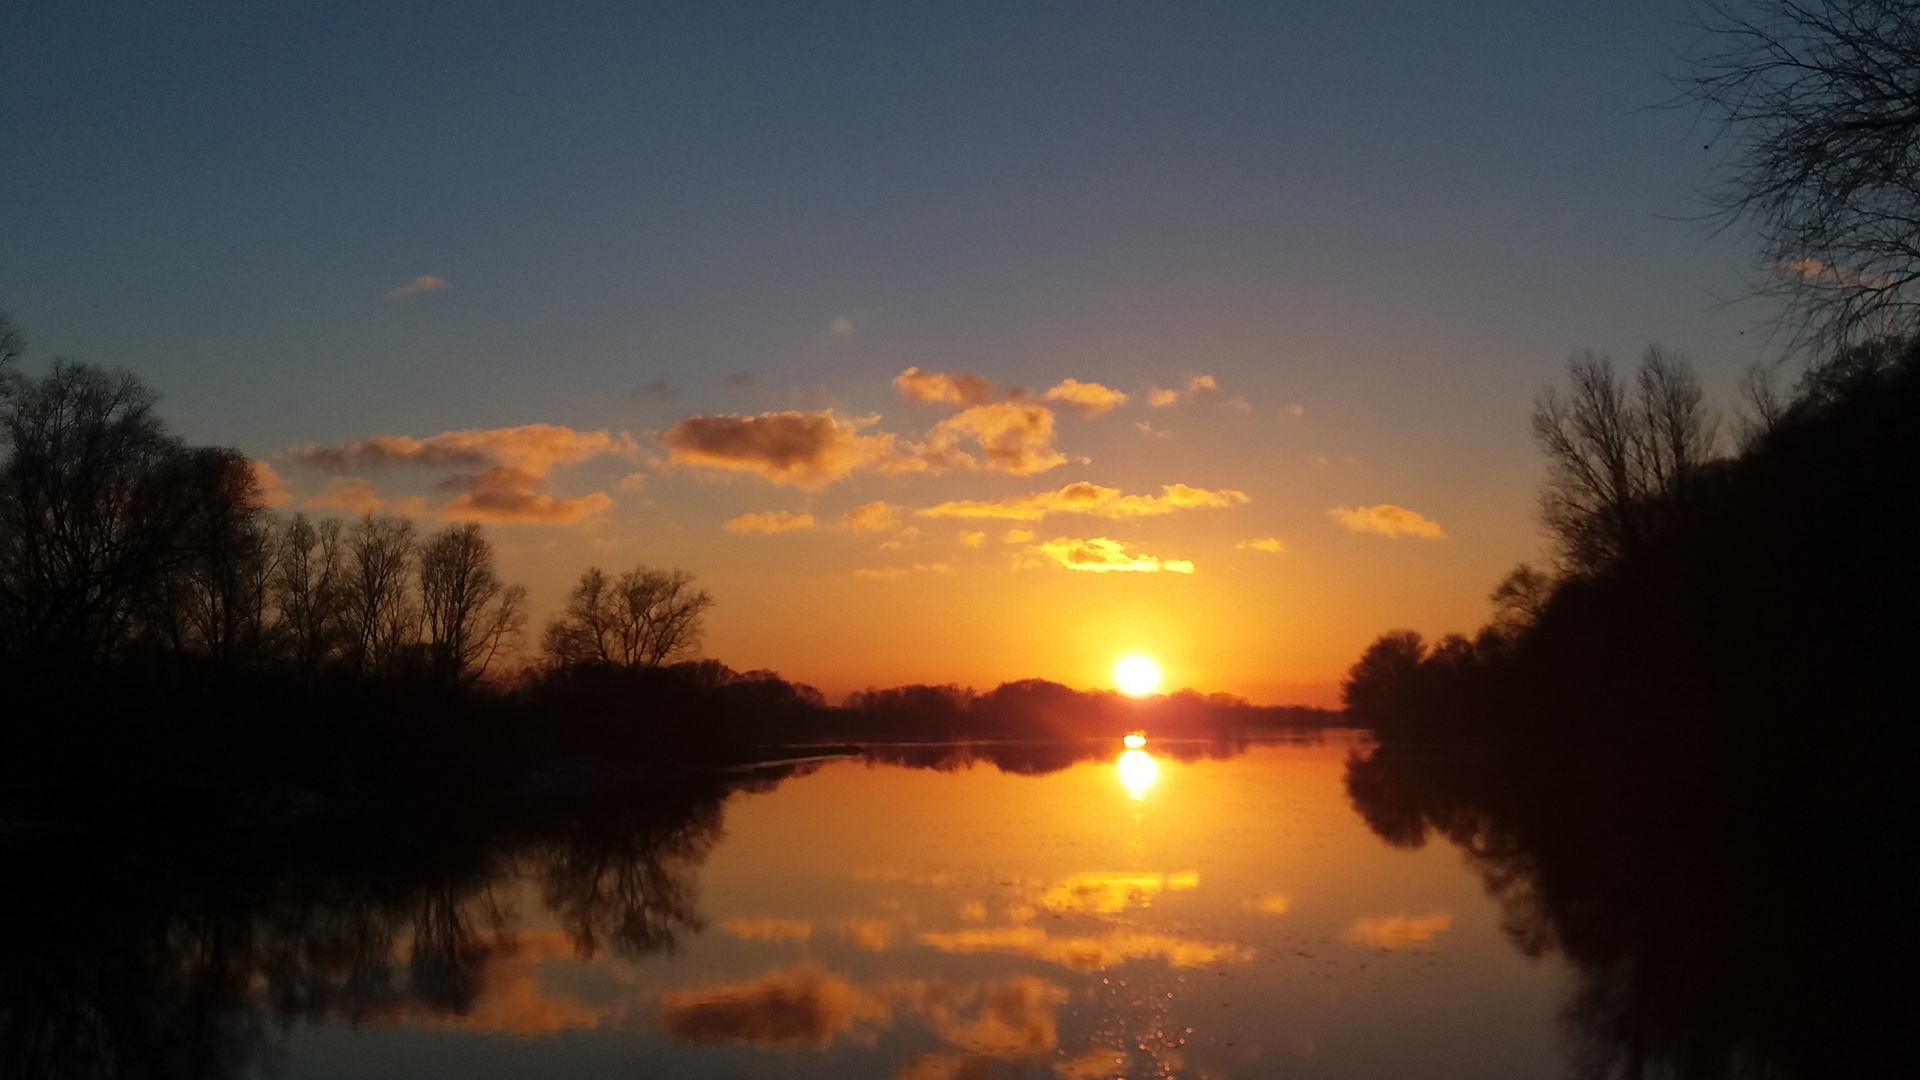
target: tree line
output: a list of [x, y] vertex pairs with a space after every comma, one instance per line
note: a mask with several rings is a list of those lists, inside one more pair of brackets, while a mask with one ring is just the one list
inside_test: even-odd
[[[526, 588], [501, 579], [493, 545], [479, 524], [456, 523], [426, 534], [410, 519], [369, 514], [353, 520], [277, 514], [264, 507], [252, 463], [233, 448], [192, 446], [168, 432], [156, 412], [157, 395], [133, 376], [58, 359], [37, 379], [17, 372], [23, 337], [0, 315], [0, 655], [28, 671], [70, 671], [153, 657], [285, 669], [310, 679], [326, 671], [373, 678], [413, 673], [468, 686], [520, 659], [528, 616]], [[655, 668], [684, 659], [696, 651], [713, 598], [686, 573], [642, 567], [611, 578], [596, 566], [585, 571], [540, 639], [545, 667], [591, 663]]]

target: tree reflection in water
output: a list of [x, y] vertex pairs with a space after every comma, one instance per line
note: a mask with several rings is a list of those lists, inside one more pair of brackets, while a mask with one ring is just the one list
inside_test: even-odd
[[1594, 757], [1536, 747], [1503, 755], [1386, 744], [1350, 761], [1347, 780], [1354, 806], [1381, 837], [1398, 846], [1418, 847], [1434, 831], [1460, 847], [1502, 906], [1506, 933], [1528, 956], [1560, 952], [1577, 970], [1564, 1021], [1577, 1073], [1592, 1077], [1734, 1078], [1919, 1075], [1910, 1024], [1917, 1011], [1909, 967], [1914, 956], [1909, 887], [1894, 884], [1891, 860], [1911, 848], [1910, 811], [1895, 788], [1873, 782], [1828, 744], [1761, 752], [1754, 747], [1723, 748], [1715, 759]]
[[335, 814], [311, 827], [248, 835], [207, 820], [156, 820], [10, 837], [1, 849], [7, 873], [0, 901], [0, 1077], [196, 1078], [238, 1076], [269, 1051], [271, 1030], [296, 1020], [380, 1020], [421, 1008], [462, 1014], [475, 1006], [488, 962], [514, 945], [496, 888], [509, 879], [532, 879], [582, 957], [604, 948], [628, 957], [673, 947], [677, 934], [699, 928], [693, 877], [719, 836], [721, 804], [731, 791], [774, 782], [793, 770], [774, 769], [751, 777], [686, 777], [607, 789], [596, 795], [384, 810], [376, 821]]

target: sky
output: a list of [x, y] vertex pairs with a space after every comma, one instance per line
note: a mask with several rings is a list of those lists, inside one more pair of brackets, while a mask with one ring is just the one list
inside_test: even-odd
[[161, 413], [178, 434], [252, 456], [281, 511], [409, 513], [426, 529], [480, 519], [542, 621], [585, 567], [683, 567], [714, 595], [704, 650], [738, 669], [770, 668], [836, 695], [871, 685], [1043, 678], [1101, 687], [1124, 652], [1158, 658], [1170, 684], [1278, 703], [1334, 704], [1345, 667], [1384, 629], [1471, 630], [1487, 619], [1486, 593], [1513, 564], [1545, 554], [1534, 514], [1542, 466], [1527, 433], [1532, 401], [1580, 348], [1631, 361], [1652, 341], [1689, 355], [1724, 409], [1740, 372], [1771, 349], [1749, 244], [1703, 217], [1716, 133], [1671, 99], [1696, 39], [1684, 2], [1532, 3], [421, 4], [24, 3], [0, 9], [0, 305], [27, 334], [29, 372], [58, 355], [135, 372], [163, 395]]

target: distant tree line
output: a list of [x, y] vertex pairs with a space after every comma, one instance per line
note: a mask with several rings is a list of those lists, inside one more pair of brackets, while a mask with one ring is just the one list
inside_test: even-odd
[[1542, 393], [1532, 427], [1549, 465], [1540, 516], [1553, 550], [1548, 567], [1518, 566], [1493, 591], [1494, 618], [1474, 636], [1450, 634], [1431, 644], [1409, 629], [1385, 633], [1355, 662], [1342, 687], [1351, 719], [1394, 738], [1500, 738], [1643, 734], [1748, 738], [1796, 710], [1872, 717], [1901, 697], [1894, 674], [1909, 659], [1911, 606], [1919, 596], [1908, 531], [1893, 511], [1920, 476], [1920, 339], [1888, 338], [1843, 348], [1810, 367], [1788, 397], [1749, 381], [1749, 405], [1730, 455], [1697, 380], [1682, 358], [1651, 348], [1633, 378], [1622, 378], [1605, 358], [1582, 353], [1570, 363], [1569, 389]]

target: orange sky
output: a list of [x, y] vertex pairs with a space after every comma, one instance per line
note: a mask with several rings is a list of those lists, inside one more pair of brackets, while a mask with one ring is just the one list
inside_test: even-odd
[[1522, 485], [1487, 505], [1473, 482], [1415, 491], [1403, 478], [1339, 449], [1303, 402], [1253, 398], [1207, 373], [1185, 373], [1146, 385], [1106, 385], [1085, 372], [1036, 388], [1011, 387], [977, 375], [909, 369], [853, 406], [831, 397], [804, 407], [690, 414], [652, 432], [582, 431], [546, 424], [416, 435], [383, 432], [340, 444], [293, 446], [265, 459], [271, 502], [316, 513], [400, 512], [428, 528], [456, 519], [490, 524], [508, 577], [532, 586], [536, 632], [583, 567], [682, 566], [716, 596], [704, 651], [740, 669], [768, 667], [837, 696], [866, 686], [948, 681], [981, 688], [1027, 676], [1104, 687], [1120, 654], [1142, 652], [1164, 666], [1167, 687], [1233, 692], [1260, 702], [1335, 704], [1337, 678], [1370, 639], [1387, 628], [1470, 629], [1484, 619], [1487, 587], [1532, 545]]

